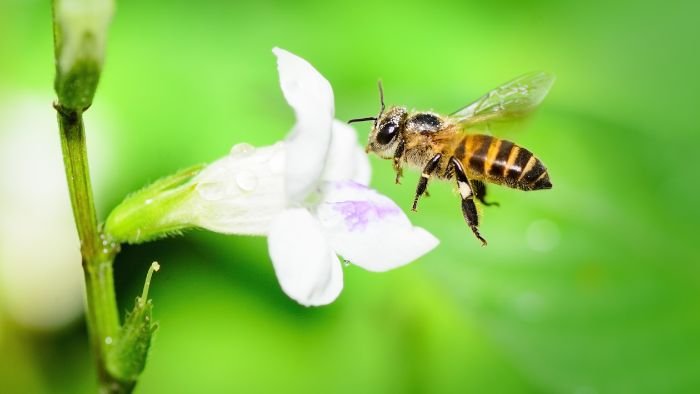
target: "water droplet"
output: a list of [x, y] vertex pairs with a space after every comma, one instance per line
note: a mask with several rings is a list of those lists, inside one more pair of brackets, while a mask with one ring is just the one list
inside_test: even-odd
[[105, 343], [108, 345], [112, 344], [113, 340], [110, 336], [107, 336], [105, 339]]
[[343, 259], [343, 264], [346, 268], [347, 267], [352, 263], [349, 260], [345, 259]]
[[241, 143], [234, 145], [231, 149], [230, 154], [233, 155], [239, 155], [243, 156], [248, 155], [254, 152], [255, 148], [255, 147], [247, 143]]
[[258, 184], [258, 179], [255, 174], [247, 170], [242, 170], [236, 174], [235, 181], [238, 186], [241, 190], [249, 192], [254, 191]]
[[103, 246], [107, 246], [109, 242], [102, 236], [101, 235], [102, 240], [102, 244]]
[[203, 183], [199, 183], [196, 187], [198, 194], [204, 199], [208, 201], [214, 201], [221, 200], [225, 195], [226, 191], [224, 186], [218, 183], [211, 183], [205, 182]]

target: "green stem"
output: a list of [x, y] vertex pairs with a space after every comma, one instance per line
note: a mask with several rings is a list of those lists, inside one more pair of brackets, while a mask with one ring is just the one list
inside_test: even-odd
[[117, 337], [120, 326], [114, 287], [112, 265], [117, 247], [102, 237], [98, 228], [89, 174], [85, 136], [82, 115], [82, 111], [68, 110], [56, 104], [66, 174], [74, 216], [81, 246], [82, 264], [86, 283], [87, 301], [87, 318], [91, 344], [96, 356], [101, 392], [130, 392], [133, 387], [133, 382], [123, 382], [110, 375], [106, 367], [106, 355], [112, 343]]
[[98, 233], [96, 216], [88, 168], [86, 143], [82, 116], [82, 112], [66, 110], [56, 103], [56, 107], [61, 136], [62, 150], [72, 206], [78, 232], [81, 242], [81, 248], [83, 256], [92, 258], [98, 255], [101, 250], [101, 243]]

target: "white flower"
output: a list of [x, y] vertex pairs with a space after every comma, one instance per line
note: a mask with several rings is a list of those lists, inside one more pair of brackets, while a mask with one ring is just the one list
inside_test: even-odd
[[268, 233], [268, 248], [281, 287], [291, 297], [303, 305], [323, 305], [335, 300], [343, 287], [342, 268], [338, 255], [370, 271], [384, 271], [409, 263], [437, 246], [438, 240], [425, 230], [412, 226], [407, 217], [393, 201], [366, 186], [369, 180], [370, 169], [368, 160], [357, 140], [354, 129], [334, 119], [333, 93], [329, 84], [307, 61], [277, 47], [273, 51], [277, 56], [282, 90], [288, 102], [294, 109], [297, 121], [285, 143], [285, 174], [286, 208], [272, 220]]
[[[230, 154], [206, 167], [187, 183], [172, 190], [163, 188], [157, 183], [127, 200], [110, 215], [105, 229], [119, 240], [138, 242], [163, 233], [193, 226], [230, 234], [267, 235], [269, 252], [281, 287], [290, 297], [307, 306], [328, 304], [338, 296], [343, 286], [341, 261], [337, 255], [369, 271], [385, 271], [411, 262], [437, 246], [438, 240], [425, 230], [413, 226], [398, 206], [388, 198], [367, 187], [370, 176], [369, 162], [353, 128], [334, 119], [333, 93], [329, 83], [307, 61], [276, 47], [281, 90], [296, 116], [296, 123], [285, 141], [258, 149], [244, 143], [234, 146]], [[154, 222], [152, 212], [144, 213], [142, 208], [149, 203], [159, 216]]]

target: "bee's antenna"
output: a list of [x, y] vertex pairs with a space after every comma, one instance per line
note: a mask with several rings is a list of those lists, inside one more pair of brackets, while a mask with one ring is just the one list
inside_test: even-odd
[[348, 124], [357, 122], [370, 121], [374, 121], [376, 122], [382, 115], [385, 109], [384, 96], [382, 84], [381, 80], [378, 81], [378, 86], [380, 95], [380, 99], [381, 107], [379, 115], [376, 117], [370, 117], [358, 118], [352, 119], [347, 122]]
[[363, 118], [358, 118], [352, 119], [347, 122], [348, 124], [357, 122], [370, 121], [375, 121], [378, 119], [375, 117], [367, 117]]
[[379, 119], [385, 110], [384, 95], [382, 84], [381, 80], [378, 80], [378, 86], [380, 97], [381, 108], [380, 113], [378, 116]]

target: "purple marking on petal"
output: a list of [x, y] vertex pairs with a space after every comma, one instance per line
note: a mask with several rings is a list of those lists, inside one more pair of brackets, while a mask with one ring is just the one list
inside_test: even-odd
[[397, 206], [389, 205], [377, 205], [368, 201], [345, 201], [333, 203], [333, 208], [343, 216], [347, 228], [351, 231], [364, 230], [371, 220], [382, 219], [388, 216], [399, 214], [401, 211]]

